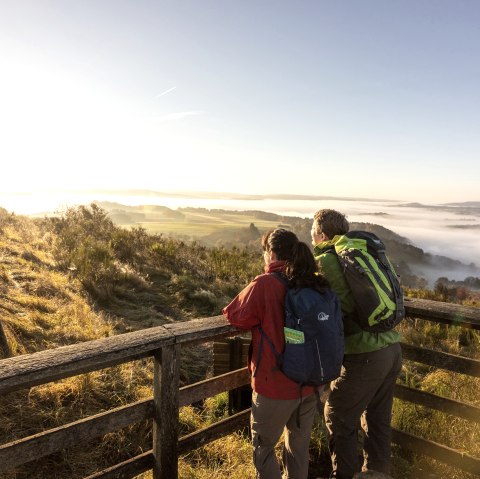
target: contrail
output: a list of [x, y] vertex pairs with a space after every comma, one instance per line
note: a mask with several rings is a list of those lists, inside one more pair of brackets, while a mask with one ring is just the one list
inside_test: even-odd
[[162, 122], [169, 121], [181, 120], [187, 117], [201, 115], [205, 112], [201, 111], [185, 111], [181, 112], [176, 112], [172, 113], [159, 117], [153, 117], [152, 120], [158, 121]]
[[161, 97], [167, 94], [176, 89], [176, 86], [174, 86], [170, 88], [159, 94], [154, 97], [156, 99]]

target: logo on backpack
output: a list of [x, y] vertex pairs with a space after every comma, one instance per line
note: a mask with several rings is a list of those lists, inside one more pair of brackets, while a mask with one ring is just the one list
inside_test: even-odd
[[317, 318], [319, 322], [320, 321], [327, 321], [329, 319], [329, 315], [322, 311], [322, 312], [319, 313]]
[[403, 300], [403, 294], [398, 278], [393, 267], [385, 253], [385, 247], [383, 243], [375, 234], [363, 231], [351, 231], [341, 237], [335, 244], [335, 250], [344, 274], [354, 297], [356, 305], [356, 314], [354, 318], [362, 329], [373, 332], [385, 332], [396, 326], [405, 316], [405, 312]]
[[[283, 353], [277, 352], [272, 342], [260, 327], [261, 336], [267, 341], [276, 356], [279, 369], [288, 377], [303, 386], [305, 385], [318, 386], [325, 384], [337, 378], [340, 374], [344, 353], [343, 320], [339, 301], [333, 290], [327, 289], [322, 293], [312, 288], [288, 288], [285, 299], [285, 318], [284, 322], [285, 346]], [[281, 282], [287, 284], [286, 278], [279, 274], [271, 273]]]

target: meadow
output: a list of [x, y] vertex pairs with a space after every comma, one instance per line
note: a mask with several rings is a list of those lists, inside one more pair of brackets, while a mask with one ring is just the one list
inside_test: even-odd
[[[477, 207], [448, 207], [444, 224], [438, 215], [443, 214], [444, 208], [436, 209], [437, 218], [432, 217], [430, 209], [418, 206], [403, 207], [388, 205], [383, 207], [392, 208], [389, 213], [372, 213], [372, 208], [381, 206], [374, 202], [343, 202], [350, 205], [354, 214], [348, 216], [359, 220], [350, 222], [352, 229], [365, 229], [377, 234], [386, 244], [388, 253], [403, 281], [405, 286], [422, 288], [426, 286], [433, 288], [440, 277], [444, 283], [455, 283], [459, 286], [480, 289], [479, 247], [475, 237], [475, 246], [468, 245], [470, 232], [475, 231], [476, 225], [472, 223], [477, 214]], [[174, 209], [158, 205], [147, 205], [131, 206], [109, 202], [95, 203], [109, 213], [110, 219], [117, 225], [125, 228], [140, 227], [151, 233], [160, 233], [169, 237], [181, 239], [189, 242], [196, 241], [208, 246], [244, 247], [246, 245], [259, 248], [259, 236], [268, 230], [280, 226], [293, 230], [302, 241], [310, 245], [311, 218], [285, 215], [257, 210], [241, 210], [182, 207]], [[435, 245], [429, 250], [421, 248], [405, 236], [398, 234], [405, 227], [421, 236], [428, 230]], [[463, 253], [469, 255], [468, 264], [456, 259], [457, 247], [460, 243], [463, 247]], [[456, 238], [447, 249], [441, 249], [441, 243], [449, 238]], [[462, 230], [452, 225], [467, 220], [468, 230]], [[381, 224], [394, 224], [390, 230]], [[412, 210], [421, 210], [417, 217]], [[335, 202], [330, 201], [332, 207], [338, 207]], [[430, 250], [436, 250], [440, 254], [433, 254]]]
[[[279, 223], [277, 215], [256, 211], [232, 211], [220, 209], [191, 208], [186, 207], [175, 210], [162, 206], [148, 205], [133, 207], [114, 203], [98, 202], [98, 206], [107, 211], [113, 222], [119, 226], [126, 228], [134, 226], [141, 227], [152, 233], [160, 233], [165, 235], [185, 238], [191, 240], [199, 239], [206, 243], [211, 243], [211, 236], [221, 236], [226, 240], [232, 233], [237, 234], [243, 229], [253, 224], [264, 231], [277, 227]], [[288, 223], [287, 228], [292, 226]]]

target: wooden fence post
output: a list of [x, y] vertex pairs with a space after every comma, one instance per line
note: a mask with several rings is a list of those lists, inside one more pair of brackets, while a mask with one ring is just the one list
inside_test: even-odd
[[179, 425], [178, 411], [179, 407], [179, 345], [169, 345], [163, 347], [154, 354], [154, 409], [153, 432], [153, 452], [154, 460], [153, 479], [178, 479], [178, 447]]
[[[229, 415], [242, 411], [251, 407], [251, 393], [252, 395], [251, 387], [248, 385], [229, 391], [229, 396], [228, 407]], [[230, 359], [230, 371], [242, 368], [247, 363], [243, 353], [245, 340], [241, 336], [237, 336], [230, 339], [229, 343]]]

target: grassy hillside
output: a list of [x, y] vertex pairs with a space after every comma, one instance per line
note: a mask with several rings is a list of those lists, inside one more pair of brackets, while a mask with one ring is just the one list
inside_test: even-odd
[[[220, 314], [222, 307], [250, 278], [261, 272], [261, 258], [247, 249], [228, 250], [221, 248], [208, 249], [202, 246], [148, 234], [140, 229], [128, 231], [116, 227], [98, 207], [75, 207], [56, 219], [34, 220], [12, 214], [0, 209], [0, 348], [0, 358], [27, 353], [190, 318]], [[0, 442], [4, 443], [108, 409], [151, 396], [151, 368], [148, 359], [37, 387], [0, 398]], [[140, 424], [85, 447], [62, 452], [36, 464], [28, 464], [4, 478], [46, 478], [53, 463], [62, 478], [82, 477], [111, 461], [123, 460], [149, 447], [150, 429], [148, 424]], [[185, 349], [182, 354], [181, 384], [194, 382], [207, 376], [212, 366], [211, 352], [208, 346]]]
[[[260, 211], [230, 211], [219, 209], [191, 208], [179, 208], [174, 210], [161, 206], [128, 206], [115, 203], [102, 202], [98, 204], [108, 212], [109, 216], [115, 224], [129, 228], [139, 226], [150, 232], [159, 233], [188, 241], [198, 241], [207, 246], [243, 247], [247, 246], [259, 248], [258, 237], [267, 230], [280, 226], [284, 226], [294, 231], [301, 240], [310, 245], [311, 218], [305, 218], [286, 216]], [[370, 231], [378, 235], [385, 243], [388, 254], [401, 278], [404, 285], [413, 288], [423, 288], [429, 284], [433, 288], [436, 278], [443, 278], [444, 282], [448, 273], [460, 271], [467, 276], [464, 282], [455, 281], [455, 286], [480, 289], [480, 265], [471, 264], [467, 265], [445, 256], [433, 255], [412, 244], [409, 240], [380, 225], [369, 223], [353, 223], [350, 228]]]
[[[1, 355], [17, 355], [107, 336], [115, 333], [116, 321], [101, 309], [97, 309], [86, 293], [80, 280], [61, 267], [54, 254], [55, 234], [40, 222], [8, 214], [5, 210], [0, 210], [0, 304], [2, 331], [5, 335]], [[36, 433], [50, 427], [55, 427], [80, 418], [142, 397], [141, 384], [146, 382], [144, 369], [133, 363], [128, 366], [113, 368], [104, 372], [92, 373], [10, 394], [0, 398], [0, 435], [2, 443]], [[120, 451], [122, 437], [113, 437], [97, 448], [69, 450], [34, 464], [29, 464], [3, 477], [7, 478], [50, 477], [49, 472], [53, 466], [58, 470], [56, 477], [80, 477], [82, 472], [88, 471], [88, 464], [97, 461], [102, 465], [102, 454], [110, 449]], [[129, 448], [121, 452], [116, 452], [115, 456], [126, 457]], [[68, 465], [74, 456], [74, 464]]]
[[8, 339], [3, 345], [8, 347], [8, 351], [1, 350], [0, 354], [17, 355], [92, 339], [113, 334], [114, 323], [100, 311], [94, 311], [92, 304], [87, 301], [82, 283], [60, 268], [53, 252], [54, 235], [38, 222], [22, 217], [8, 214], [5, 210], [0, 209], [0, 300], [1, 322]]
[[[149, 232], [141, 228], [126, 229], [116, 226], [105, 210], [92, 205], [73, 208], [54, 218], [30, 219], [0, 211], [0, 357], [27, 353], [190, 318], [220, 314], [221, 309], [246, 283], [263, 270], [258, 242], [261, 228], [282, 224], [275, 215], [259, 212], [248, 212], [228, 218], [220, 212], [218, 221], [238, 221], [237, 237], [240, 230], [248, 239], [248, 247], [208, 246]], [[151, 396], [152, 370], [149, 360], [144, 360], [36, 387], [0, 398], [0, 443], [19, 438], [93, 414]], [[60, 479], [82, 477], [109, 464], [123, 460], [148, 449], [151, 440], [149, 423], [144, 423], [107, 436], [89, 445], [70, 449], [33, 464], [26, 464], [3, 479], [48, 478], [54, 466]], [[180, 465], [181, 477], [194, 479], [225, 478], [241, 479], [253, 476], [249, 439], [239, 434], [221, 440], [182, 458]], [[480, 428], [418, 407], [396, 402], [394, 423], [402, 427], [479, 456]], [[401, 327], [406, 341], [476, 358], [480, 356], [479, 334], [444, 326], [406, 320]], [[479, 405], [480, 381], [406, 363], [400, 380], [426, 390]], [[206, 401], [202, 408], [192, 407], [183, 408], [180, 415], [184, 433], [209, 424], [226, 414], [226, 394]], [[191, 383], [211, 374], [212, 358], [209, 345], [183, 351], [181, 374], [182, 384]], [[412, 456], [397, 455], [395, 459], [396, 477], [418, 477], [417, 470], [433, 468], [439, 478], [460, 479], [469, 476]], [[406, 289], [407, 294], [479, 304], [473, 296], [459, 298], [452, 285], [445, 285], [435, 291]], [[326, 457], [323, 426], [319, 420], [312, 445], [312, 458]], [[311, 222], [299, 222], [288, 225], [308, 236]], [[388, 240], [396, 241], [400, 239], [387, 230]], [[197, 219], [204, 213], [194, 210]]]

